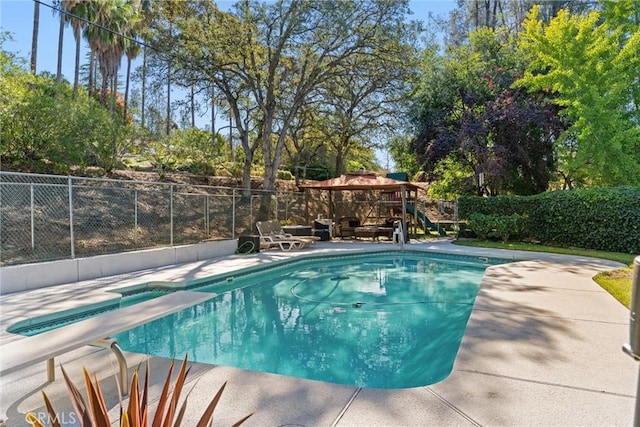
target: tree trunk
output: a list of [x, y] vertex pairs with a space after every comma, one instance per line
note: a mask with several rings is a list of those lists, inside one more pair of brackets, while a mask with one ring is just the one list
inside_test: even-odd
[[38, 2], [34, 2], [33, 30], [32, 35], [31, 60], [30, 67], [32, 75], [36, 76], [37, 51], [38, 40], [39, 24], [39, 11], [40, 5]]
[[245, 159], [243, 164], [242, 187], [243, 189], [248, 190], [251, 188], [251, 175], [252, 161], [252, 157], [251, 155], [249, 156], [245, 156]]
[[145, 126], [145, 110], [146, 78], [146, 71], [147, 61], [146, 46], [143, 46], [143, 57], [141, 85], [141, 125], [143, 129]]
[[484, 25], [487, 27], [492, 28], [491, 23], [491, 15], [490, 17], [491, 9], [491, 1], [489, 0], [485, 0], [485, 21]]
[[342, 175], [344, 172], [344, 159], [345, 155], [343, 151], [339, 148], [336, 152], [335, 168], [334, 177], [338, 177]]
[[56, 81], [58, 84], [61, 83], [62, 75], [62, 55], [63, 51], [64, 29], [64, 15], [61, 11], [60, 14], [59, 34], [58, 47], [58, 57], [57, 68]]
[[117, 72], [113, 74], [112, 82], [111, 101], [110, 105], [112, 116], [113, 117], [115, 117], [116, 113], [117, 95]]
[[124, 98], [123, 115], [123, 122], [125, 125], [127, 121], [128, 103], [129, 92], [130, 80], [130, 73], [132, 60], [128, 55], [127, 57], [127, 65], [126, 78]]
[[79, 83], [80, 56], [81, 46], [81, 37], [76, 38], [75, 55], [74, 81], [73, 89], [73, 93], [74, 97], [77, 96]]
[[101, 72], [102, 76], [101, 93], [100, 99], [101, 101], [101, 105], [106, 107], [107, 97], [108, 81], [108, 77], [105, 72]]
[[91, 47], [90, 51], [89, 68], [89, 72], [87, 90], [90, 96], [94, 96], [96, 87], [96, 71], [95, 56], [95, 52]]
[[167, 71], [167, 91], [166, 114], [166, 135], [168, 136], [170, 135], [171, 127], [171, 73], [170, 64]]
[[[166, 124], [166, 135], [169, 136], [171, 129], [171, 100], [170, 102], [171, 96], [171, 63], [168, 59], [167, 64], [167, 96], [166, 115], [167, 119]], [[170, 24], [169, 31], [169, 37], [172, 33], [172, 27]]]
[[191, 127], [195, 129], [195, 100], [194, 85], [192, 84], [190, 88], [190, 101], [191, 121]]
[[[244, 190], [245, 194], [249, 194], [251, 187], [251, 168], [253, 160], [254, 153], [254, 149], [250, 146], [248, 133], [246, 129], [241, 130], [241, 126], [239, 118], [239, 111], [237, 108], [233, 108], [234, 116], [235, 114], [239, 134], [240, 138], [240, 142], [242, 147], [245, 154], [245, 159], [243, 164], [242, 187], [245, 191]], [[231, 124], [231, 117], [230, 122]]]
[[216, 118], [215, 107], [215, 89], [212, 85], [211, 92], [211, 128], [212, 142], [212, 146], [215, 146], [216, 142], [216, 135], [217, 135], [215, 123], [216, 124], [215, 116]]
[[479, 26], [479, 12], [480, 14], [479, 7], [479, 1], [481, 0], [476, 0], [474, 6], [475, 6], [474, 15], [474, 29], [477, 29]]

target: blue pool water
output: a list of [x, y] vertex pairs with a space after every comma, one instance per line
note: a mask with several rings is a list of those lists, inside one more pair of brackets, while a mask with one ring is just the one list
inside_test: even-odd
[[158, 356], [182, 358], [187, 352], [191, 361], [228, 366], [350, 385], [379, 388], [409, 388], [440, 382], [450, 374], [472, 309], [484, 270], [490, 264], [460, 257], [434, 257], [428, 254], [396, 253], [342, 258], [335, 257], [291, 264], [274, 272], [266, 270], [200, 287], [197, 291], [217, 293], [215, 298], [114, 336], [124, 350]]

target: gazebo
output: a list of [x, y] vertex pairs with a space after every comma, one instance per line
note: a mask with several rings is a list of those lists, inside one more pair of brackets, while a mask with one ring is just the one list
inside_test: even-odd
[[302, 184], [298, 185], [298, 187], [305, 190], [309, 189], [324, 190], [329, 191], [329, 217], [335, 221], [333, 207], [333, 191], [359, 191], [370, 190], [393, 191], [399, 191], [401, 195], [402, 223], [403, 229], [407, 234], [407, 215], [407, 191], [413, 190], [416, 191], [421, 188], [407, 181], [402, 181], [380, 176], [370, 172], [362, 173], [350, 173], [339, 177], [321, 181]]

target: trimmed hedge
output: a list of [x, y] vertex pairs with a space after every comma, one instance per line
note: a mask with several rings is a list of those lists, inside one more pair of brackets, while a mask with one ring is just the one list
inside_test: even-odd
[[480, 239], [499, 239], [506, 243], [512, 238], [521, 237], [526, 218], [517, 214], [507, 215], [487, 215], [476, 213], [470, 215], [467, 221], [467, 225], [474, 231]]
[[458, 202], [459, 215], [461, 219], [468, 219], [474, 214], [502, 216], [517, 215], [526, 218], [521, 236], [556, 246], [574, 247], [636, 254], [640, 254], [640, 187], [617, 187], [615, 188], [593, 189], [548, 192], [532, 196], [501, 196], [492, 198], [472, 197], [461, 197]]

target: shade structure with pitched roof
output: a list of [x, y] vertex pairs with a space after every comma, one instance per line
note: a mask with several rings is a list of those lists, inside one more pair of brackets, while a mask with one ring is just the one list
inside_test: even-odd
[[412, 190], [416, 191], [421, 188], [409, 182], [380, 176], [374, 173], [351, 173], [339, 177], [317, 182], [308, 183], [297, 185], [301, 189], [329, 190], [329, 205], [330, 215], [333, 220], [332, 191], [355, 191], [376, 190], [397, 191], [401, 192], [402, 202], [402, 220], [403, 230], [407, 231], [406, 223], [407, 225], [406, 211], [407, 201], [406, 190]]
[[333, 190], [339, 191], [344, 190], [402, 190], [402, 188], [409, 189], [417, 189], [421, 188], [407, 181], [402, 181], [380, 176], [373, 173], [353, 173], [330, 179], [316, 182], [301, 184], [297, 187], [304, 189]]

